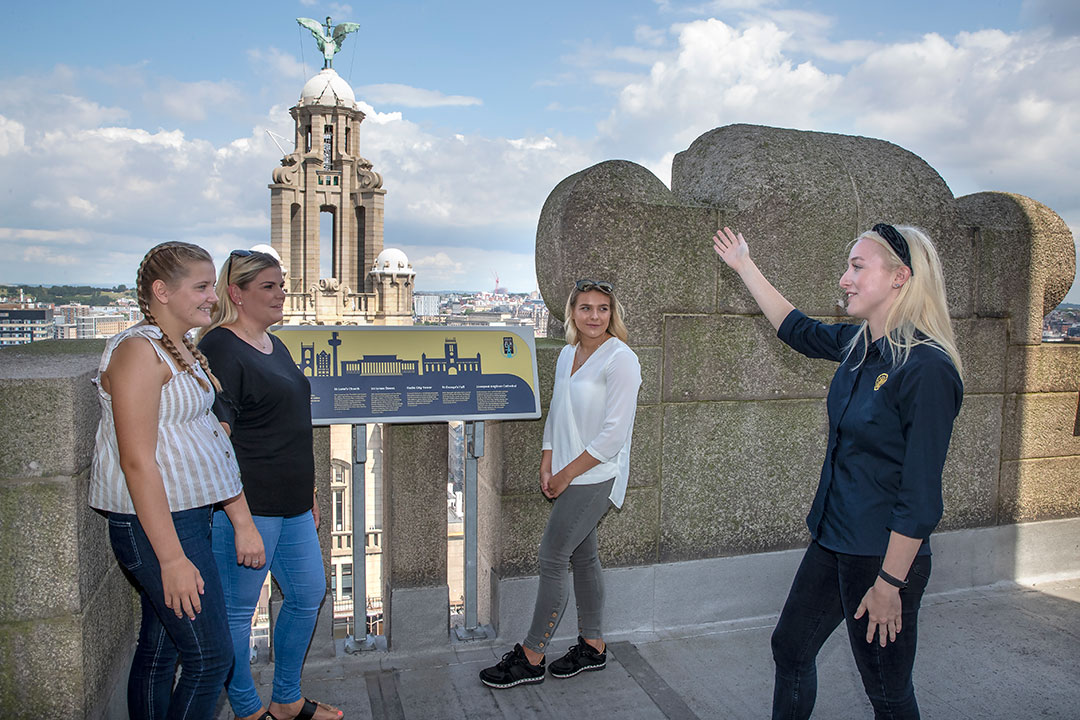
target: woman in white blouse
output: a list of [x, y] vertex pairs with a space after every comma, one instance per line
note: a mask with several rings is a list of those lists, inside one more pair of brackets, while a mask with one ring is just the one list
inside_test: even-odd
[[[216, 300], [214, 266], [206, 250], [184, 242], [167, 242], [150, 249], [139, 266], [135, 289], [144, 320], [107, 341], [96, 378], [101, 410], [91, 474], [89, 505], [107, 514], [110, 540], [116, 558], [139, 591], [142, 613], [140, 631], [129, 674], [127, 704], [130, 718], [202, 719], [212, 717], [233, 659], [223, 591], [210, 540], [212, 506], [220, 503], [237, 529], [235, 563], [253, 568], [264, 564], [265, 551], [243, 493], [238, 465], [228, 439], [210, 410], [219, 386], [206, 360], [186, 333], [210, 322], [210, 308]], [[176, 680], [177, 661], [183, 669]]]
[[611, 504], [621, 508], [627, 485], [631, 439], [641, 378], [638, 358], [626, 343], [628, 337], [621, 307], [609, 282], [578, 280], [566, 304], [566, 345], [558, 357], [553, 395], [544, 432], [539, 478], [543, 494], [554, 501], [539, 550], [540, 582], [532, 623], [525, 639], [495, 665], [480, 672], [480, 679], [488, 686], [501, 689], [545, 680], [545, 653], [563, 615], [568, 596], [567, 563], [572, 566], [579, 621], [579, 640], [563, 657], [552, 662], [549, 672], [556, 678], [569, 678], [583, 671], [602, 670], [606, 665], [606, 646], [602, 638], [603, 580], [598, 554], [597, 525]]

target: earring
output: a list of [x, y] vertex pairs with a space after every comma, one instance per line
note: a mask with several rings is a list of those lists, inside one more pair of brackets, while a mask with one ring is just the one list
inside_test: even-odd
[[894, 283], [892, 287], [895, 289], [898, 289], [903, 286], [902, 285], [898, 283]]

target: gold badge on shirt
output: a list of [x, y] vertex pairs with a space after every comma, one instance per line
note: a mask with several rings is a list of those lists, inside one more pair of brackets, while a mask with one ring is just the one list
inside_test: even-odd
[[882, 373], [876, 378], [874, 386], [875, 393], [888, 379], [888, 373]]

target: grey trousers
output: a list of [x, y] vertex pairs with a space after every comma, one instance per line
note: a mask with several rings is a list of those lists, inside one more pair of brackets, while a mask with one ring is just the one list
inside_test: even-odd
[[539, 549], [539, 586], [532, 623], [523, 645], [537, 653], [546, 653], [550, 639], [554, 634], [564, 613], [568, 597], [567, 573], [568, 565], [572, 566], [580, 635], [592, 639], [601, 637], [601, 626], [604, 598], [602, 572], [598, 554], [597, 526], [610, 504], [609, 496], [614, 482], [614, 478], [602, 483], [585, 485], [571, 485], [554, 501]]

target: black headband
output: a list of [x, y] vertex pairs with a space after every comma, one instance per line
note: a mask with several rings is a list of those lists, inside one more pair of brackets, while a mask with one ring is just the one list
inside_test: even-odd
[[883, 238], [906, 266], [913, 272], [909, 245], [903, 235], [891, 225], [880, 223], [873, 226], [872, 231], [876, 233]]

